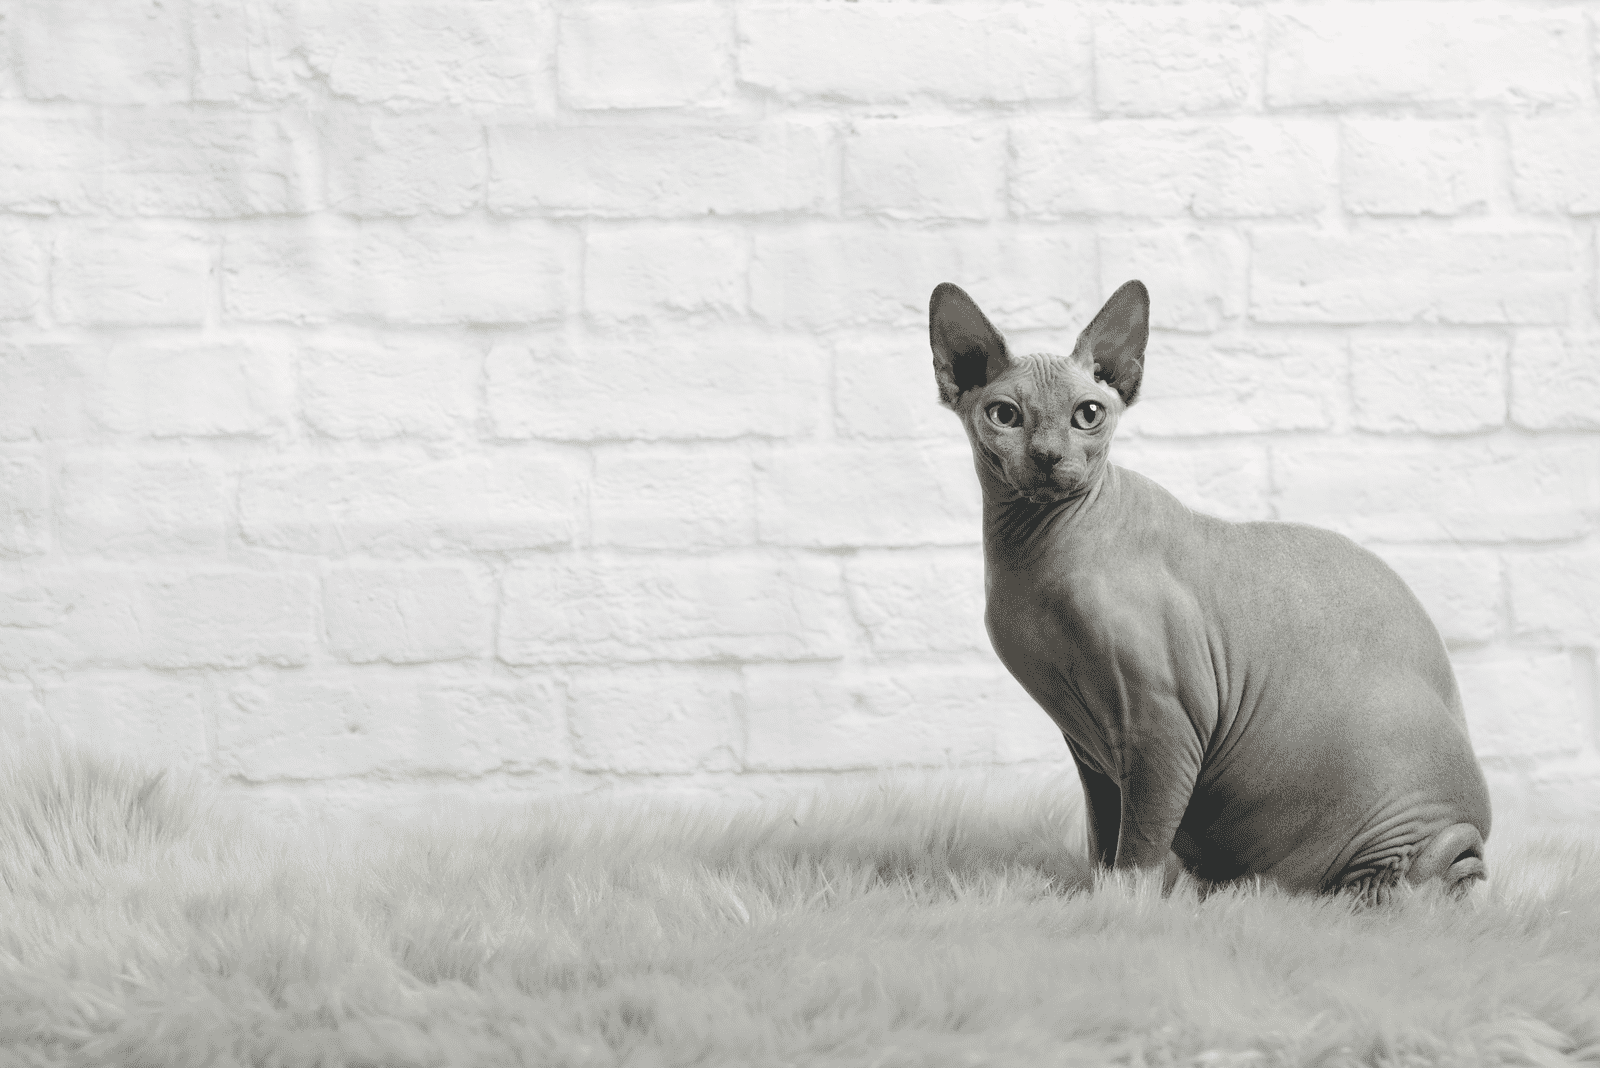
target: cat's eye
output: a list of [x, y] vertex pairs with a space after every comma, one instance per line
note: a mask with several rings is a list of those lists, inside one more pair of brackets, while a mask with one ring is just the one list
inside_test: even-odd
[[1077, 406], [1072, 415], [1072, 425], [1080, 429], [1091, 429], [1099, 424], [1105, 416], [1105, 406], [1096, 401], [1086, 401]]
[[1022, 413], [1016, 405], [1002, 401], [991, 405], [988, 409], [989, 417], [996, 425], [1007, 428], [1014, 428], [1022, 425]]

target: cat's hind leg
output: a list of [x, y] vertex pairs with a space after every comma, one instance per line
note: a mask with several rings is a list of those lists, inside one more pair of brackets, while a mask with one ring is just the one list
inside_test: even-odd
[[1389, 856], [1346, 875], [1334, 889], [1352, 894], [1370, 905], [1388, 902], [1399, 885], [1421, 886], [1438, 879], [1448, 895], [1458, 899], [1464, 897], [1474, 883], [1486, 877], [1482, 834], [1470, 823], [1457, 823], [1439, 831], [1408, 859], [1402, 856]]
[[1434, 879], [1441, 879], [1445, 889], [1451, 896], [1462, 897], [1476, 881], [1486, 878], [1486, 867], [1483, 859], [1484, 843], [1478, 828], [1469, 823], [1456, 823], [1435, 834], [1414, 857], [1406, 873], [1406, 881], [1418, 886]]

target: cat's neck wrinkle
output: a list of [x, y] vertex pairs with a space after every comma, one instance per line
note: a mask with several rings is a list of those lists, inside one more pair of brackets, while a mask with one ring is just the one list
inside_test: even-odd
[[1109, 467], [1083, 492], [1056, 502], [1037, 504], [1014, 495], [1003, 498], [986, 492], [984, 502], [984, 541], [986, 552], [999, 558], [1012, 567], [1025, 567], [1048, 545], [1050, 532], [1094, 509], [1112, 473]]

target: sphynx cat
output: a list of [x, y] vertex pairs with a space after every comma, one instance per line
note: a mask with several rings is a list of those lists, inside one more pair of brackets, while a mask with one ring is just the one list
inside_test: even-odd
[[1415, 596], [1379, 558], [1337, 533], [1292, 523], [1224, 521], [1193, 512], [1151, 480], [1109, 463], [1109, 446], [1121, 415], [1139, 396], [1148, 333], [1149, 297], [1142, 283], [1130, 280], [1113, 294], [1066, 355], [1016, 355], [970, 297], [954, 284], [940, 284], [930, 298], [930, 336], [940, 401], [962, 418], [982, 488], [988, 634], [1000, 659], [1060, 728], [1083, 781], [1091, 858], [1116, 870], [1182, 867], [1208, 884], [1258, 876], [1292, 891], [1346, 890], [1381, 901], [1397, 886], [1439, 880], [1455, 895], [1483, 877], [1490, 811], [1485, 781], [1473, 754], [1453, 673], [1439, 634]]

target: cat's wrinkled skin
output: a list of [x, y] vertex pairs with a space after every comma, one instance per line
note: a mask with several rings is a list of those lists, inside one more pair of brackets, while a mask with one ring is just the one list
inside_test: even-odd
[[1485, 875], [1481, 851], [1491, 825], [1486, 785], [1469, 742], [1457, 687], [1438, 632], [1405, 584], [1375, 556], [1334, 532], [1288, 523], [1232, 523], [1193, 513], [1153, 482], [1108, 462], [1108, 448], [1120, 415], [1138, 396], [1148, 335], [1148, 294], [1136, 280], [1119, 288], [1065, 356], [1014, 354], [966, 293], [946, 282], [933, 291], [929, 329], [941, 402], [961, 416], [983, 492], [988, 630], [999, 657], [1060, 727], [1077, 764], [1088, 805], [1090, 854], [1118, 869], [1164, 866], [1172, 856], [1200, 879], [1216, 883], [1256, 874], [1294, 891], [1348, 889], [1381, 899], [1396, 883], [1440, 880], [1457, 893]]

